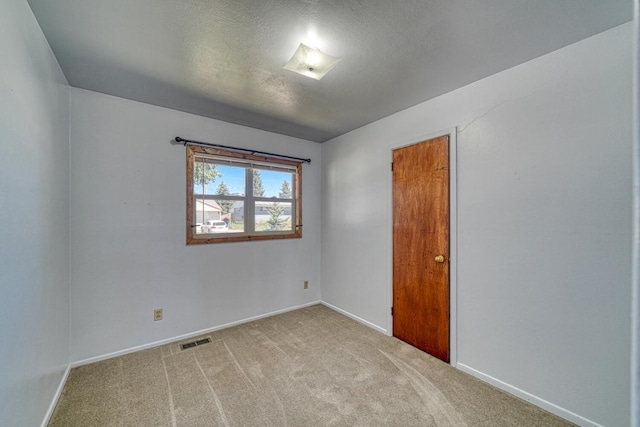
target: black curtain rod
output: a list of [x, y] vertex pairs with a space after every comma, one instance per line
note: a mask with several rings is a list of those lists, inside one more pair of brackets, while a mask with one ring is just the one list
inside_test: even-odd
[[272, 156], [286, 159], [295, 160], [308, 163], [311, 163], [311, 159], [307, 159], [284, 155], [249, 149], [228, 146], [217, 144], [203, 142], [185, 139], [178, 136], [174, 140], [179, 143], [183, 143], [184, 146], [189, 145], [210, 146], [208, 147], [222, 148], [236, 151], [245, 152], [253, 154], [259, 154]]

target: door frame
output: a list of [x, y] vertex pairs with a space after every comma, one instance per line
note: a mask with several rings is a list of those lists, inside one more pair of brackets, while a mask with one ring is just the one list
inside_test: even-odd
[[[394, 150], [419, 143], [424, 141], [443, 136], [449, 136], [449, 207], [450, 211], [449, 218], [449, 266], [450, 316], [449, 325], [450, 329], [449, 346], [450, 366], [457, 367], [457, 320], [458, 316], [457, 307], [457, 243], [458, 239], [457, 228], [457, 127], [447, 129], [420, 135], [393, 143], [388, 152], [388, 164], [392, 163]], [[390, 309], [393, 304], [393, 227], [389, 227], [388, 242], [388, 254], [387, 259], [389, 259], [387, 305]], [[393, 220], [393, 175], [389, 166], [388, 191], [388, 215], [390, 225]], [[393, 336], [393, 318], [389, 309], [387, 320], [387, 335]]]

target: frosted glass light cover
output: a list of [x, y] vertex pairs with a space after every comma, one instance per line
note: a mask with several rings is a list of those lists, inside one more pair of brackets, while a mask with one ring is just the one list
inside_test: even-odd
[[314, 79], [319, 80], [331, 70], [341, 59], [329, 55], [301, 43], [288, 63], [283, 68]]

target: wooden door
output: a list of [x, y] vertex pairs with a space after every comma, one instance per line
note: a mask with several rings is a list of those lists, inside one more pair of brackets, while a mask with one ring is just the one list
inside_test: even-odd
[[402, 340], [444, 361], [449, 363], [449, 140], [447, 135], [393, 151], [393, 335]]

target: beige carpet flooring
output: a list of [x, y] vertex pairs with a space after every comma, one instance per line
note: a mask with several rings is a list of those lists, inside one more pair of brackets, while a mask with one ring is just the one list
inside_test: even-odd
[[184, 350], [174, 343], [72, 369], [49, 426], [360, 426], [566, 426], [571, 424], [541, 409], [478, 380], [398, 340], [384, 335], [321, 305], [317, 305], [207, 334], [213, 342]]

